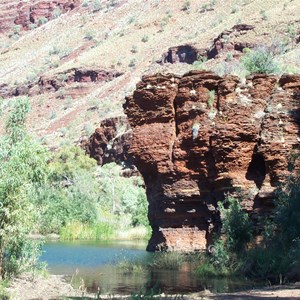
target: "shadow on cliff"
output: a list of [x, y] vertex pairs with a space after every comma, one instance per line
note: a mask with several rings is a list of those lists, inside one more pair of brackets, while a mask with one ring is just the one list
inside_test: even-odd
[[258, 149], [257, 144], [254, 148], [250, 164], [249, 164], [246, 175], [246, 179], [249, 180], [254, 181], [258, 189], [262, 189], [261, 188], [266, 176], [266, 171], [265, 160], [262, 154], [258, 153]]
[[[293, 92], [293, 96], [292, 94], [293, 100], [294, 100], [299, 103], [299, 107], [298, 108], [291, 111], [291, 113], [293, 117], [295, 123], [297, 124], [298, 128], [298, 137], [300, 137], [300, 87], [299, 90]], [[298, 150], [299, 152], [299, 149]]]

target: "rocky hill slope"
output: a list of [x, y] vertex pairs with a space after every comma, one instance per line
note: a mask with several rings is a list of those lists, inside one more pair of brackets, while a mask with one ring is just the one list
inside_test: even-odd
[[182, 1], [100, 0], [55, 0], [9, 1], [3, 0], [0, 5], [0, 96], [4, 99], [1, 104], [4, 115], [9, 109], [9, 102], [15, 97], [29, 95], [32, 106], [32, 112], [28, 121], [28, 128], [50, 146], [56, 146], [67, 141], [73, 142], [89, 136], [102, 119], [123, 115], [122, 105], [125, 95], [131, 94], [142, 75], [169, 72], [182, 74], [192, 69], [212, 69], [221, 74], [230, 72], [241, 76], [238, 62], [244, 47], [252, 47], [263, 44], [275, 47], [280, 61], [288, 71], [295, 71], [299, 66], [299, 6], [296, 1], [236, 1]]

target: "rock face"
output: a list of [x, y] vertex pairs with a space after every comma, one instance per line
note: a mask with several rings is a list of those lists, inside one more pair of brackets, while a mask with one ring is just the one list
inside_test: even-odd
[[219, 34], [219, 36], [215, 38], [212, 45], [210, 49], [207, 50], [207, 59], [211, 59], [216, 58], [223, 54], [230, 53], [234, 55], [240, 54], [245, 48], [254, 48], [255, 44], [244, 41], [237, 41], [237, 39], [244, 35], [249, 31], [255, 30], [255, 26], [244, 24], [239, 24], [234, 26], [230, 30], [226, 30]]
[[255, 221], [258, 214], [267, 213], [273, 208], [274, 191], [278, 183], [283, 180], [288, 171], [288, 163], [291, 152], [299, 148], [298, 138], [300, 121], [299, 103], [300, 99], [300, 75], [284, 75], [279, 79], [274, 76], [255, 75], [247, 79], [246, 83], [241, 83], [238, 77], [232, 76], [220, 77], [214, 73], [203, 71], [192, 71], [181, 77], [170, 74], [143, 77], [132, 96], [126, 98], [124, 106], [132, 131], [129, 153], [133, 156], [135, 164], [145, 180], [149, 205], [149, 218], [153, 231], [147, 250], [192, 251], [205, 249], [211, 241], [213, 234], [220, 230], [220, 219], [217, 202], [222, 201], [227, 193], [237, 193], [237, 188], [242, 196], [242, 205]]
[[128, 121], [126, 117], [115, 117], [106, 119], [101, 122], [99, 128], [96, 129], [94, 134], [91, 136], [89, 141], [86, 145], [86, 152], [92, 157], [97, 160], [98, 164], [101, 165], [112, 162], [115, 162], [119, 164], [131, 164], [131, 160], [128, 155], [129, 143], [131, 136], [131, 130]]
[[162, 56], [162, 60], [157, 61], [162, 64], [166, 63], [170, 63], [174, 64], [175, 63], [186, 63], [191, 64], [198, 60], [199, 57], [206, 57], [208, 52], [204, 49], [197, 49], [195, 46], [187, 44], [186, 45], [182, 45], [169, 48], [167, 53], [166, 53]]
[[68, 12], [81, 4], [82, 0], [58, 0], [52, 1], [46, 0], [42, 1], [38, 0], [32, 1], [19, 1], [3, 0], [0, 6], [0, 33], [4, 33], [11, 30], [14, 26], [19, 25], [22, 29], [29, 30], [31, 24], [35, 24], [40, 25], [38, 20], [50, 20], [58, 16], [62, 13]]
[[113, 162], [123, 166], [123, 170], [120, 175], [127, 177], [136, 176], [140, 176], [140, 175], [137, 169], [133, 164], [132, 158], [129, 154], [129, 150], [131, 137], [131, 129], [129, 125], [128, 120], [124, 115], [119, 117], [109, 118], [102, 121], [99, 126], [89, 140], [84, 146], [88, 155], [97, 160], [98, 164], [102, 165]]
[[[81, 83], [85, 84], [92, 83], [98, 83], [111, 81], [116, 78], [124, 74], [119, 72], [101, 69], [72, 68], [65, 71], [65, 72], [56, 74], [55, 76], [51, 75], [51, 76], [44, 75], [39, 77], [35, 82], [32, 82], [15, 87], [10, 87], [6, 84], [0, 85], [0, 96], [4, 98], [23, 95], [27, 95], [31, 96], [48, 92], [55, 92], [62, 88], [65, 88], [74, 83]], [[77, 86], [77, 93], [80, 97], [85, 92], [81, 93]]]
[[168, 63], [182, 63], [193, 64], [195, 61], [200, 60], [212, 59], [220, 57], [222, 55], [230, 53], [233, 56], [240, 56], [243, 49], [248, 48], [254, 48], [255, 44], [244, 41], [237, 41], [240, 37], [255, 29], [255, 27], [251, 25], [243, 24], [239, 24], [234, 26], [230, 29], [224, 31], [217, 36], [213, 41], [211, 47], [207, 49], [203, 49], [199, 48], [194, 45], [187, 44], [183, 45], [176, 46], [169, 48], [167, 52], [162, 55], [161, 59], [156, 62], [161, 64]]
[[81, 69], [73, 68], [68, 70], [63, 73], [59, 73], [56, 77], [43, 76], [38, 80], [39, 93], [59, 90], [60, 88], [72, 83], [77, 82], [79, 83], [106, 82], [113, 80], [113, 79], [122, 75], [122, 73], [100, 69]]

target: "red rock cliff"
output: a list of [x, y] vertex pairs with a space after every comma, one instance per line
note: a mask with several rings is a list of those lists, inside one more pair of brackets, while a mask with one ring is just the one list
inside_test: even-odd
[[49, 20], [55, 18], [54, 14], [59, 12], [62, 13], [68, 12], [81, 4], [82, 0], [41, 0], [21, 1], [23, 0], [15, 1], [7, 0], [3, 0], [0, 4], [0, 33], [4, 33], [9, 31], [16, 25], [20, 25], [24, 29], [29, 29], [30, 24], [38, 23], [39, 18], [46, 18]]
[[299, 103], [300, 99], [300, 75], [283, 75], [280, 79], [273, 76], [255, 75], [242, 84], [236, 76], [220, 77], [214, 73], [203, 71], [192, 71], [181, 77], [171, 74], [165, 75], [145, 76], [138, 85], [133, 95], [127, 98], [124, 106], [132, 131], [129, 151], [133, 157], [136, 165], [145, 180], [149, 204], [149, 218], [153, 231], [147, 250], [193, 251], [205, 249], [211, 240], [213, 233], [219, 230], [220, 224], [217, 202], [223, 200], [226, 193], [235, 191], [239, 188], [243, 198], [242, 204], [255, 221], [257, 215], [267, 212], [272, 209], [275, 187], [284, 177], [287, 172], [288, 160], [292, 151], [299, 148], [298, 138], [300, 119]]

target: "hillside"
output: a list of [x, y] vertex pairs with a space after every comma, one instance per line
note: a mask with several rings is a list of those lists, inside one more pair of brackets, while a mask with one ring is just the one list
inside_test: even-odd
[[286, 72], [297, 72], [300, 67], [300, 24], [299, 17], [300, 9], [298, 1], [260, 0], [210, 1], [132, 0], [86, 1], [72, 0], [45, 1], [11, 1], [3, 0], [0, 5], [0, 45], [1, 49], [0, 70], [0, 91], [2, 111], [5, 115], [10, 110], [10, 102], [15, 96], [29, 95], [32, 109], [27, 121], [28, 129], [50, 147], [56, 147], [67, 142], [79, 142], [88, 137], [104, 118], [124, 115], [122, 107], [125, 96], [131, 93], [142, 76], [146, 74], [171, 72], [181, 74], [193, 69], [211, 69], [222, 75], [229, 72], [241, 76], [245, 75], [238, 65], [243, 49], [264, 45], [271, 46]]

